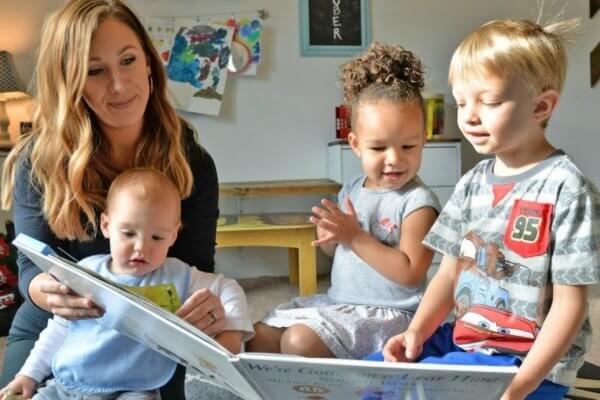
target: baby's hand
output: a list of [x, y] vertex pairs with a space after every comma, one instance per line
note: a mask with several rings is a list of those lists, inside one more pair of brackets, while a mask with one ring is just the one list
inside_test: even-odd
[[312, 246], [316, 246], [331, 243], [341, 243], [348, 246], [361, 231], [361, 229], [354, 208], [349, 198], [345, 197], [344, 202], [347, 213], [344, 212], [333, 202], [324, 198], [321, 202], [324, 208], [317, 207], [313, 207], [312, 211], [314, 215], [310, 217], [310, 222], [317, 226], [318, 239], [312, 242]]
[[30, 399], [33, 395], [37, 386], [37, 382], [33, 379], [27, 376], [23, 375], [17, 375], [7, 386], [0, 391], [1, 395], [2, 395], [1, 400], [17, 400], [24, 399], [22, 400]]
[[413, 362], [422, 352], [423, 348], [422, 348], [424, 340], [422, 339], [420, 334], [414, 331], [408, 330], [389, 339], [385, 345], [383, 351], [384, 360], [390, 362]]

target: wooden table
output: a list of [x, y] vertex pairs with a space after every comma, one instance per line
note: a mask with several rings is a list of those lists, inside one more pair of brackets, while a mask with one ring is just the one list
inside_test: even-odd
[[[288, 257], [289, 279], [292, 284], [299, 283], [299, 295], [308, 295], [316, 293], [316, 249], [309, 244], [317, 237], [315, 227], [308, 221], [309, 213], [281, 213], [279, 214], [259, 214], [249, 215], [245, 214], [227, 215], [221, 218], [217, 227], [217, 247], [263, 246], [288, 248]], [[312, 179], [310, 180], [289, 180], [221, 183], [219, 187], [219, 193], [221, 197], [257, 197], [318, 194], [326, 196], [337, 194], [342, 186], [338, 183], [328, 179]]]
[[241, 182], [223, 183], [219, 184], [219, 193], [221, 197], [234, 197], [232, 196], [245, 197], [278, 196], [283, 195], [304, 195], [313, 194], [334, 195], [338, 193], [341, 187], [340, 183], [327, 179], [317, 179], [313, 180], [292, 180], [270, 181]]
[[217, 243], [219, 247], [267, 246], [272, 247], [283, 247], [288, 248], [288, 260], [289, 278], [290, 284], [299, 284], [299, 295], [304, 296], [316, 293], [317, 286], [316, 261], [316, 248], [310, 245], [316, 236], [314, 226], [308, 220], [310, 214], [302, 213], [271, 213], [273, 214], [235, 215], [225, 215], [219, 218], [217, 226]]
[[[217, 247], [232, 247], [255, 246], [282, 247], [288, 248], [288, 257], [289, 279], [292, 284], [299, 283], [299, 292], [302, 296], [316, 293], [316, 248], [310, 244], [316, 237], [316, 228], [308, 221], [309, 213], [281, 213], [279, 214], [243, 214], [227, 215], [220, 218], [217, 228]], [[221, 197], [237, 197], [241, 198], [291, 195], [292, 196], [316, 194], [325, 196], [337, 194], [342, 186], [338, 183], [328, 179], [313, 179], [309, 180], [289, 180], [222, 183], [219, 187], [219, 193]]]

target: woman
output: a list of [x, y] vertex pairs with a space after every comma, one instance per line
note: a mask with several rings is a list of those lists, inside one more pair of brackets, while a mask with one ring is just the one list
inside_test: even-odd
[[[218, 213], [218, 185], [214, 162], [208, 153], [196, 143], [192, 129], [180, 119], [168, 101], [164, 67], [139, 19], [119, 0], [71, 0], [50, 16], [44, 25], [37, 64], [37, 100], [32, 133], [17, 144], [5, 161], [3, 177], [2, 207], [13, 206], [16, 231], [26, 233], [68, 253], [78, 259], [94, 254], [109, 252], [108, 241], [103, 239], [98, 225], [100, 212], [104, 207], [107, 188], [116, 175], [130, 167], [150, 167], [160, 170], [173, 180], [185, 199], [182, 203], [183, 229], [169, 254], [206, 271], [213, 271], [216, 224]], [[90, 300], [80, 297], [39, 269], [24, 256], [19, 256], [19, 287], [26, 300], [17, 313], [10, 331], [1, 386], [5, 385], [20, 368], [52, 312], [68, 319], [93, 318], [102, 313]], [[224, 310], [216, 295], [189, 298], [176, 314], [209, 334], [219, 333], [224, 325]], [[183, 383], [185, 371], [181, 366], [172, 380], [161, 392], [162, 398], [184, 399]]]

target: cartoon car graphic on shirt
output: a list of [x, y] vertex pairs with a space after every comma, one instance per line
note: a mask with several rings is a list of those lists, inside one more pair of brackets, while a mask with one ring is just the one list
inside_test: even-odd
[[459, 310], [461, 315], [473, 304], [485, 304], [500, 309], [507, 309], [509, 302], [509, 295], [508, 291], [500, 286], [497, 280], [486, 277], [476, 277], [471, 274], [462, 274], [456, 288], [455, 302]]
[[508, 309], [509, 303], [509, 292], [500, 285], [501, 279], [512, 274], [516, 265], [506, 262], [504, 256], [496, 244], [483, 241], [476, 233], [471, 231], [465, 237], [461, 243], [458, 261], [458, 266], [461, 273], [455, 289], [455, 302], [457, 310], [457, 317], [461, 317], [471, 304], [484, 304], [501, 309]]
[[454, 342], [460, 347], [467, 351], [480, 350], [491, 353], [500, 352], [509, 354], [524, 355], [529, 351], [540, 329], [536, 322], [522, 317], [505, 310], [500, 310], [483, 304], [475, 304], [469, 308], [465, 314], [455, 323], [454, 336]]
[[510, 296], [508, 291], [502, 286], [506, 284], [506, 278], [531, 286], [540, 286], [539, 276], [534, 278], [531, 269], [526, 266], [506, 260], [504, 255], [496, 244], [482, 240], [476, 233], [471, 231], [465, 237], [461, 243], [458, 259], [458, 266], [461, 274], [455, 287], [455, 300], [457, 317], [460, 318], [472, 304], [485, 304], [500, 309], [510, 309]]

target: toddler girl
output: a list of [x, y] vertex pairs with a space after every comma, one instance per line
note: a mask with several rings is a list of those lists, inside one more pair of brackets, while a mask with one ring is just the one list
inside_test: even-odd
[[364, 173], [345, 184], [339, 194], [339, 205], [324, 199], [321, 207], [313, 207], [311, 220], [317, 227], [318, 239], [312, 244], [319, 245], [329, 255], [334, 255], [330, 288], [326, 294], [298, 298], [278, 307], [255, 325], [256, 337], [247, 344], [250, 351], [275, 352], [319, 357], [362, 358], [381, 345], [398, 330], [406, 330], [423, 293], [426, 275], [433, 253], [420, 243], [434, 221], [440, 208], [437, 198], [417, 177], [425, 136], [423, 101], [420, 91], [424, 85], [422, 64], [415, 55], [399, 46], [374, 43], [366, 53], [352, 60], [343, 67], [341, 75], [346, 103], [352, 108], [352, 130], [348, 138], [351, 148], [360, 159]]

